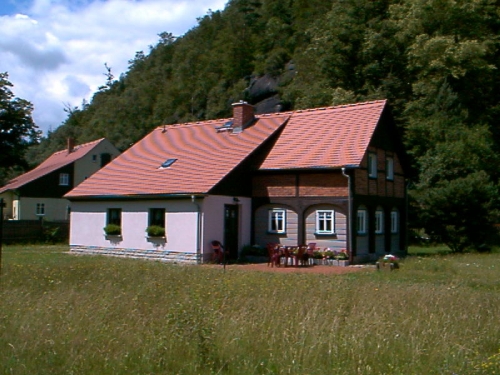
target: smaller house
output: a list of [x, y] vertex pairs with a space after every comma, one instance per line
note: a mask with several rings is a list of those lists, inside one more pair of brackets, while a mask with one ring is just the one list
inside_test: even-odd
[[66, 149], [56, 152], [34, 169], [23, 174], [11, 180], [4, 186], [0, 188], [0, 196], [6, 204], [4, 211], [4, 218], [12, 220], [34, 220], [42, 218], [51, 221], [65, 221], [69, 219], [69, 201], [62, 197], [68, 192], [108, 163], [120, 153], [116, 147], [104, 138], [80, 145], [75, 145], [74, 140], [70, 138]]

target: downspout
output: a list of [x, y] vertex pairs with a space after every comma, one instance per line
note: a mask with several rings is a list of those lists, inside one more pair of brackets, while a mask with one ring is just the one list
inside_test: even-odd
[[346, 170], [344, 166], [343, 168], [341, 168], [342, 175], [348, 179], [348, 224], [347, 222], [348, 237], [347, 235], [348, 243], [349, 263], [351, 264], [353, 263], [352, 238], [353, 234], [352, 233], [352, 205], [351, 182], [351, 176], [347, 174], [346, 175]]
[[197, 207], [197, 230], [196, 243], [196, 247], [197, 263], [200, 264], [202, 263], [201, 254], [201, 214], [200, 216], [201, 210], [200, 206], [196, 201], [196, 197], [192, 194], [191, 199], [192, 203]]

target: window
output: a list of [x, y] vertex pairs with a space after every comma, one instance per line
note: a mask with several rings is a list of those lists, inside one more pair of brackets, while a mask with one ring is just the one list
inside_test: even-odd
[[272, 209], [274, 210], [269, 210], [269, 220], [268, 231], [272, 233], [285, 233], [285, 210], [281, 209]]
[[394, 160], [392, 157], [388, 157], [386, 160], [386, 179], [389, 180], [393, 180], [394, 178]]
[[167, 159], [163, 164], [162, 162], [161, 168], [167, 168], [171, 166], [176, 160], [177, 162], [177, 159], [173, 158], [171, 159]]
[[367, 227], [366, 223], [367, 219], [367, 211], [363, 209], [362, 210], [358, 210], [357, 215], [357, 233], [360, 234], [366, 234], [367, 232]]
[[108, 164], [111, 160], [111, 154], [107, 153], [103, 153], [99, 156], [101, 156], [101, 161], [100, 166], [101, 168]]
[[384, 215], [382, 210], [381, 209], [377, 209], [377, 210], [375, 213], [375, 233], [378, 234], [382, 234], [384, 231]]
[[107, 219], [107, 224], [114, 224], [120, 226], [121, 226], [121, 212], [122, 210], [118, 208], [110, 208], [109, 210], [108, 208]]
[[69, 174], [67, 173], [60, 173], [59, 178], [59, 185], [62, 186], [68, 186], [69, 184]]
[[368, 156], [368, 174], [370, 178], [376, 178], [377, 176], [377, 155], [374, 153], [369, 153]]
[[44, 203], [37, 203], [36, 206], [36, 214], [37, 216], [41, 216], [45, 215], [45, 207]]
[[98, 155], [94, 154], [92, 156], [92, 162], [95, 163], [97, 162], [97, 156]]
[[391, 233], [398, 233], [399, 231], [399, 221], [398, 212], [395, 210], [394, 209], [391, 213]]
[[165, 209], [163, 208], [151, 208], [149, 212], [149, 226], [158, 226], [164, 228], [165, 228]]
[[316, 213], [316, 234], [335, 234], [335, 214], [333, 210], [317, 210]]

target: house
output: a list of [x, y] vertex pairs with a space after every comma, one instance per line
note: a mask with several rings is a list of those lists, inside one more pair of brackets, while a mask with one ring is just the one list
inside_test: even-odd
[[[244, 102], [233, 104], [233, 118], [158, 127], [108, 165], [64, 196], [72, 202], [70, 237], [71, 252], [148, 258], [167, 261], [200, 263], [211, 259], [213, 239], [222, 241], [228, 258], [237, 258], [241, 248], [249, 243], [264, 246], [269, 242], [293, 245], [314, 242], [320, 247], [348, 250], [353, 262], [369, 261], [388, 253], [404, 254], [406, 250], [406, 202], [404, 154], [386, 100], [341, 106], [255, 116], [252, 106]], [[151, 224], [165, 228], [165, 236], [149, 237], [146, 230]], [[108, 224], [115, 224], [120, 230], [114, 235], [105, 234], [102, 229]]]
[[13, 220], [34, 220], [42, 218], [51, 221], [63, 221], [69, 219], [69, 201], [62, 197], [68, 192], [117, 156], [120, 152], [105, 138], [80, 145], [75, 145], [73, 139], [68, 139], [67, 148], [61, 151], [56, 152], [34, 169], [11, 180], [4, 186], [0, 188], [0, 198], [4, 199], [6, 206], [4, 210], [5, 218]]

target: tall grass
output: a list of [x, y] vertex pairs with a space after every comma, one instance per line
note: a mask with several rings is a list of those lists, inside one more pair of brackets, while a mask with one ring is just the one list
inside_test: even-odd
[[3, 266], [0, 282], [0, 374], [331, 374], [500, 374], [500, 327], [498, 319], [500, 308], [500, 287], [498, 281], [500, 258], [499, 254], [423, 257], [413, 256], [405, 260], [400, 270], [391, 272], [377, 272], [373, 270], [341, 276], [302, 274], [281, 274], [197, 266], [172, 265], [148, 261], [68, 255], [65, 247], [8, 247], [4, 249]]

